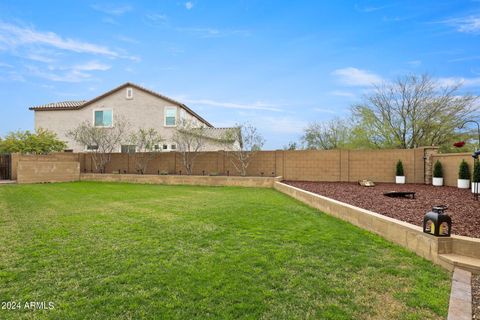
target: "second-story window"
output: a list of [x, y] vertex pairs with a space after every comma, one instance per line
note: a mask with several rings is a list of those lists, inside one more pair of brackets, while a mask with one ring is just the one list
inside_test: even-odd
[[126, 99], [133, 99], [133, 88], [130, 88], [130, 87], [126, 89]]
[[176, 125], [177, 109], [176, 107], [165, 107], [165, 116], [164, 125], [167, 126], [174, 126]]
[[97, 127], [112, 127], [113, 125], [113, 119], [112, 114], [113, 114], [112, 110], [95, 110], [94, 113], [94, 126]]

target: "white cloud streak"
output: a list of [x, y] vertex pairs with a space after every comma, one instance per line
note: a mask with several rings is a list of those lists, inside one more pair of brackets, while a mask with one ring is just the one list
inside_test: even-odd
[[271, 111], [276, 112], [285, 112], [283, 110], [274, 106], [274, 105], [261, 102], [257, 102], [249, 104], [229, 102], [222, 102], [213, 100], [205, 99], [189, 99], [179, 98], [179, 100], [185, 102], [185, 103], [196, 104], [204, 106], [215, 107], [219, 107], [229, 109], [257, 110]]
[[455, 28], [458, 32], [476, 34], [480, 34], [480, 16], [468, 16], [466, 17], [465, 17], [450, 19], [442, 21], [442, 23], [455, 27]]
[[185, 7], [187, 10], [191, 10], [192, 9], [194, 5], [193, 2], [189, 1], [185, 3]]
[[116, 16], [120, 16], [132, 10], [132, 7], [129, 5], [122, 5], [118, 6], [110, 5], [95, 4], [91, 6], [94, 10], [110, 15]]
[[380, 76], [374, 73], [356, 68], [352, 67], [346, 67], [348, 68], [335, 69], [332, 73], [340, 82], [346, 85], [353, 86], [367, 86], [376, 85], [380, 84], [383, 80]]
[[0, 44], [5, 44], [8, 48], [13, 49], [19, 46], [38, 44], [48, 46], [67, 51], [79, 53], [86, 53], [106, 56], [115, 58], [121, 55], [105, 46], [104, 46], [82, 41], [62, 37], [53, 32], [41, 32], [29, 27], [22, 27], [7, 23], [0, 22]]

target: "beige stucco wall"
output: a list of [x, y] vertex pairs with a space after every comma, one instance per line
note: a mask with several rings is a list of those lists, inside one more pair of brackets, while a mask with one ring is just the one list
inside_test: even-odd
[[[114, 120], [119, 117], [124, 118], [128, 121], [132, 130], [135, 131], [141, 128], [147, 129], [152, 128], [156, 129], [166, 141], [164, 143], [170, 146], [172, 143], [172, 136], [174, 132], [174, 128], [164, 126], [164, 113], [165, 107], [177, 107], [177, 120], [180, 119], [180, 111], [182, 108], [160, 98], [133, 87], [133, 99], [126, 99], [126, 88], [117, 91], [81, 109], [77, 110], [35, 111], [35, 129], [41, 128], [50, 130], [56, 133], [61, 140], [65, 141], [74, 152], [81, 152], [85, 151], [83, 146], [77, 144], [67, 136], [67, 132], [75, 128], [81, 123], [85, 121], [89, 121], [93, 123], [94, 117], [94, 110], [113, 110], [113, 114]], [[222, 148], [213, 143], [208, 143], [202, 151], [214, 151]], [[197, 119], [185, 110], [185, 118], [187, 121]], [[117, 150], [120, 151], [120, 145]]]

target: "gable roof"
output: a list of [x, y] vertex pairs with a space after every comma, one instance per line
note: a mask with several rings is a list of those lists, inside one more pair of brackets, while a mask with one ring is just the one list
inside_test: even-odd
[[118, 91], [127, 87], [131, 87], [142, 91], [164, 100], [181, 107], [185, 109], [189, 113], [204, 123], [209, 127], [213, 127], [214, 126], [187, 106], [184, 104], [173, 99], [148, 89], [138, 85], [130, 82], [127, 82], [90, 100], [70, 101], [65, 101], [52, 103], [30, 107], [29, 110], [40, 111], [47, 111], [70, 110], [76, 110], [81, 109], [93, 103]]

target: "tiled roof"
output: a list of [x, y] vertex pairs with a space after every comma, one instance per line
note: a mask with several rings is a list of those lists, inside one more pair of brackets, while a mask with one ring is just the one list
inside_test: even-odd
[[81, 106], [87, 102], [86, 100], [79, 100], [77, 101], [65, 101], [50, 103], [33, 107], [29, 109], [41, 110], [40, 109], [48, 110], [53, 109], [68, 109], [77, 108]]
[[45, 111], [68, 110], [75, 110], [80, 109], [105, 97], [115, 92], [124, 88], [129, 87], [135, 88], [143, 91], [186, 109], [185, 110], [189, 113], [204, 123], [209, 127], [214, 127], [210, 123], [187, 106], [184, 104], [168, 97], [133, 83], [128, 82], [109, 91], [90, 100], [84, 101], [70, 101], [58, 102], [35, 106], [29, 108], [30, 110], [39, 111]]
[[221, 140], [225, 138], [225, 134], [229, 131], [233, 129], [239, 129], [234, 127], [228, 128], [218, 128], [212, 127], [210, 128], [205, 128], [204, 130], [204, 134], [208, 137], [212, 139], [219, 140]]

